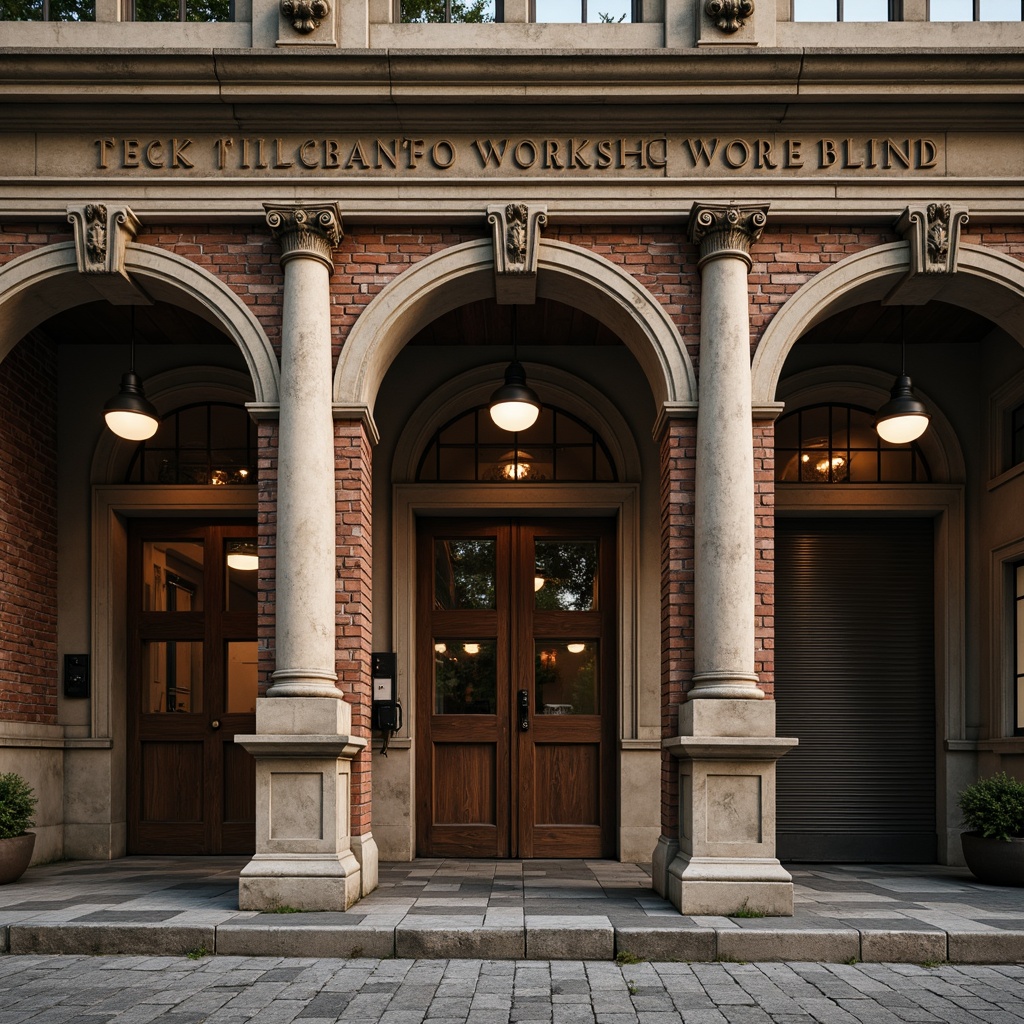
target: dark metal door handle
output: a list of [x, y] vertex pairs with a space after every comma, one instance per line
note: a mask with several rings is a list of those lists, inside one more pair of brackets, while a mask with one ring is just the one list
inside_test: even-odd
[[525, 732], [529, 730], [529, 691], [525, 689], [520, 689], [518, 693], [519, 726], [520, 732]]

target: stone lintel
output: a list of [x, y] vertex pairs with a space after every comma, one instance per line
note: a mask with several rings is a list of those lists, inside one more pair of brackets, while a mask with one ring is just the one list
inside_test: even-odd
[[338, 203], [306, 204], [281, 204], [265, 203], [266, 219], [274, 238], [281, 244], [282, 252], [280, 260], [282, 264], [293, 258], [309, 258], [319, 260], [332, 270], [334, 265], [332, 252], [340, 243], [343, 237], [342, 215]]
[[730, 204], [715, 205], [694, 203], [690, 215], [688, 227], [688, 240], [700, 247], [699, 266], [712, 259], [726, 257], [742, 259], [750, 267], [749, 247], [760, 238], [767, 221], [768, 204], [743, 207]]
[[534, 304], [536, 299], [540, 233], [547, 220], [547, 206], [542, 204], [508, 202], [487, 205], [487, 218], [492, 227], [493, 236], [496, 301], [500, 304]]

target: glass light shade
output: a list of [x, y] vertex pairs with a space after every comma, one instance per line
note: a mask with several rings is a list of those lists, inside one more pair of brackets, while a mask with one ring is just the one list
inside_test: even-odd
[[104, 405], [104, 418], [107, 425], [115, 434], [127, 440], [138, 441], [146, 440], [155, 434], [159, 426], [159, 418], [156, 408], [145, 397], [141, 379], [133, 372], [129, 371], [123, 375], [119, 392]]
[[885, 441], [894, 444], [903, 444], [911, 442], [920, 437], [927, 428], [930, 417], [926, 406], [914, 396], [910, 377], [902, 374], [896, 381], [891, 391], [891, 399], [878, 410], [875, 422], [876, 433]]
[[570, 653], [577, 654], [582, 653], [586, 648], [586, 644], [581, 642], [572, 642], [567, 644], [567, 649]]
[[540, 402], [535, 392], [526, 385], [525, 372], [520, 362], [512, 361], [506, 371], [504, 384], [495, 391], [491, 398], [490, 413], [493, 422], [501, 429], [511, 432], [519, 432], [527, 429], [536, 422], [540, 411]]
[[246, 542], [229, 543], [226, 558], [226, 562], [229, 568], [244, 571], [253, 571], [259, 568], [259, 559], [254, 545]]

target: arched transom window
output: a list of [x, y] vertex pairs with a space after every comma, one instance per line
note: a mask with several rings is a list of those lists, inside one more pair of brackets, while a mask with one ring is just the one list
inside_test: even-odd
[[124, 482], [144, 484], [192, 484], [227, 485], [254, 484], [256, 480], [256, 428], [244, 406], [223, 402], [189, 404], [163, 416], [157, 432], [151, 439], [138, 443]]
[[917, 443], [894, 445], [881, 440], [874, 429], [875, 412], [857, 406], [835, 403], [825, 403], [804, 407], [782, 416], [776, 424], [775, 477], [781, 482], [820, 483], [909, 483], [930, 482], [931, 476], [927, 463]]
[[501, 430], [492, 422], [486, 405], [481, 405], [448, 421], [431, 438], [418, 464], [416, 479], [422, 482], [508, 482], [512, 483], [617, 481], [617, 474], [606, 444], [594, 430], [574, 415], [554, 406], [543, 405], [537, 421], [529, 430], [514, 434]]

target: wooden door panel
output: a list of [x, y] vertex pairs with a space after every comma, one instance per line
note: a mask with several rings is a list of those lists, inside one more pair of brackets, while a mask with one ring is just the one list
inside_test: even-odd
[[452, 744], [434, 743], [434, 827], [441, 825], [480, 825], [497, 826], [497, 760], [495, 744], [465, 743]]
[[535, 743], [534, 747], [536, 763], [535, 778], [541, 782], [535, 789], [535, 824], [539, 826], [564, 825], [601, 825], [601, 779], [600, 744], [557, 744]]
[[202, 823], [204, 816], [204, 751], [202, 742], [165, 742], [147, 741], [142, 747], [141, 821], [147, 822], [180, 823]]

